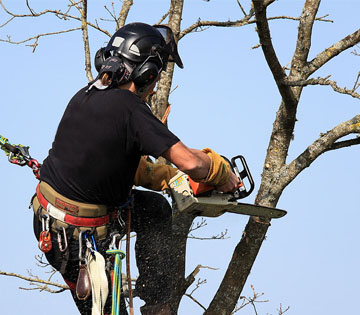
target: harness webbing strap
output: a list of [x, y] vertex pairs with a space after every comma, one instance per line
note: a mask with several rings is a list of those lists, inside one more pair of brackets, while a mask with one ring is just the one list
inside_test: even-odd
[[60, 221], [74, 226], [85, 227], [95, 227], [107, 224], [110, 222], [110, 214], [104, 216], [98, 217], [93, 218], [79, 217], [72, 216], [57, 208], [48, 202], [42, 194], [39, 185], [35, 188], [40, 205], [45, 209], [46, 209], [50, 216]]

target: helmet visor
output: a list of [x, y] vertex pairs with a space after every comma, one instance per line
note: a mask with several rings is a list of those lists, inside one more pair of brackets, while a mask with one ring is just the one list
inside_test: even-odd
[[170, 58], [169, 61], [173, 61], [181, 68], [183, 68], [183, 64], [180, 57], [177, 49], [177, 45], [175, 41], [173, 33], [170, 27], [169, 27], [165, 25], [153, 25], [160, 33], [163, 37], [166, 43], [165, 48], [166, 52], [171, 56], [171, 60]]

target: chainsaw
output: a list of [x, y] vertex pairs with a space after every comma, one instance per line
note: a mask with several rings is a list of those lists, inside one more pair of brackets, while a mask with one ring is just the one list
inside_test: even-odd
[[[197, 216], [213, 217], [217, 217], [227, 212], [260, 217], [273, 218], [282, 218], [287, 212], [279, 209], [237, 202], [237, 200], [242, 199], [250, 195], [254, 189], [255, 185], [249, 169], [245, 159], [242, 155], [238, 155], [229, 160], [226, 157], [222, 156], [229, 164], [233, 172], [239, 178], [240, 183], [237, 189], [234, 193], [224, 193], [216, 190], [215, 187], [204, 183], [199, 183], [194, 181], [186, 174], [180, 171], [172, 178], [170, 179], [169, 184], [171, 192], [177, 211]], [[239, 159], [243, 167], [240, 172], [236, 162]]]

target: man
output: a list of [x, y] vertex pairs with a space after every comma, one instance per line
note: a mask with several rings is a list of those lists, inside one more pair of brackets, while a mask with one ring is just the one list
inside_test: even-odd
[[[177, 171], [169, 166], [154, 165], [146, 161], [142, 156], [164, 157], [193, 179], [215, 185], [218, 190], [225, 192], [235, 191], [240, 181], [231, 171], [227, 163], [211, 149], [198, 150], [188, 148], [155, 117], [144, 100], [153, 90], [161, 72], [166, 69], [168, 61], [174, 61], [179, 67], [183, 67], [171, 29], [161, 25], [152, 26], [142, 23], [131, 23], [121, 28], [113, 35], [106, 48], [100, 49], [96, 55], [95, 65], [100, 74], [95, 80], [76, 94], [69, 103], [61, 120], [51, 149], [41, 168], [41, 181], [37, 189], [37, 196], [34, 200], [34, 229], [40, 245], [46, 254], [47, 259], [62, 275], [72, 290], [72, 294], [81, 314], [90, 314], [95, 302], [90, 297], [86, 279], [88, 262], [84, 258], [84, 243], [90, 252], [96, 251], [103, 256], [116, 232], [123, 233], [123, 222], [127, 221], [127, 206], [132, 203], [131, 214], [131, 227], [137, 233], [136, 254], [139, 276], [136, 285], [137, 294], [147, 303], [141, 309], [142, 314], [170, 314], [171, 280], [170, 244], [171, 240], [171, 207], [160, 194], [132, 189], [134, 184], [155, 190], [166, 190], [168, 181]], [[108, 297], [104, 312], [110, 315], [112, 302]], [[112, 260], [106, 257], [106, 268], [110, 273]], [[50, 236], [52, 245], [47, 243]]]

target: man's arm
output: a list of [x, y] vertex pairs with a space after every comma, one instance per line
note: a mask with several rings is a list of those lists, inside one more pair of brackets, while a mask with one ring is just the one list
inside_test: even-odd
[[[229, 174], [222, 176], [223, 166], [225, 165], [221, 165], [222, 161], [220, 161], [220, 167], [217, 168], [213, 166], [219, 163], [213, 159], [222, 159], [214, 152], [210, 155], [202, 151], [189, 148], [180, 141], [179, 141], [162, 154], [162, 156], [175, 165], [182, 171], [190, 176], [194, 181], [206, 181], [212, 175], [212, 177], [220, 178], [220, 184], [215, 183], [217, 190], [225, 192], [235, 191], [240, 183], [239, 180], [234, 173], [230, 171]], [[224, 180], [224, 176], [226, 176], [225, 182]]]
[[189, 175], [192, 179], [197, 180], [201, 180], [206, 178], [210, 169], [211, 161], [207, 154], [199, 150], [191, 149], [186, 146], [180, 141], [179, 141], [162, 154], [162, 156], [175, 165], [183, 172]]

